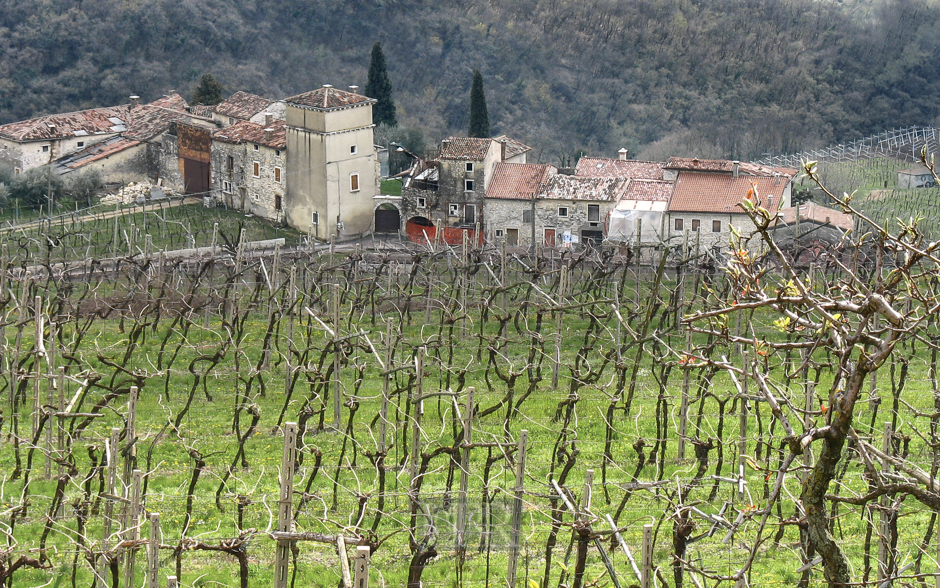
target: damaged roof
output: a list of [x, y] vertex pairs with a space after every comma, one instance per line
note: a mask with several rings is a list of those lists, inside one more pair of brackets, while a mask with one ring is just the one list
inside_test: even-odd
[[801, 222], [810, 222], [822, 225], [831, 225], [846, 231], [853, 229], [853, 217], [849, 214], [810, 202], [787, 208], [781, 210], [777, 220], [777, 227], [795, 224], [798, 211]]
[[141, 144], [141, 141], [130, 139], [120, 136], [115, 136], [93, 144], [85, 148], [60, 159], [55, 163], [56, 169], [59, 173], [67, 173], [83, 166], [108, 157], [114, 154], [136, 146]]
[[637, 179], [662, 180], [664, 163], [614, 159], [594, 157], [581, 157], [577, 163], [575, 175], [583, 177], [623, 177]]
[[630, 180], [628, 187], [626, 192], [621, 200], [639, 201], [646, 202], [668, 202], [672, 194], [674, 186], [672, 182], [661, 180], [654, 180], [642, 178], [635, 178]]
[[228, 98], [215, 107], [215, 112], [220, 115], [247, 120], [256, 114], [265, 110], [276, 101], [261, 96], [241, 91], [237, 91]]
[[[214, 140], [232, 144], [252, 143], [280, 150], [286, 149], [286, 122], [282, 120], [276, 120], [268, 127], [246, 121], [240, 121], [229, 127], [214, 132], [212, 136]], [[270, 138], [265, 139], [265, 128], [272, 130]]]
[[524, 164], [500, 162], [495, 166], [492, 177], [485, 193], [485, 198], [523, 200], [531, 200], [537, 195], [542, 184], [549, 176], [558, 172], [551, 164]]
[[187, 107], [186, 100], [181, 95], [174, 93], [175, 94], [165, 95], [159, 99], [149, 103], [149, 105], [161, 108], [165, 108], [173, 110], [186, 111]]
[[[719, 172], [733, 174], [735, 162], [730, 160], [709, 160], [705, 159], [672, 157], [664, 167], [666, 169], [682, 171]], [[748, 162], [739, 162], [739, 173], [752, 176], [769, 176], [780, 175], [791, 177], [797, 175], [797, 170], [790, 168], [776, 168]]]
[[[122, 123], [126, 121], [130, 110], [130, 104], [121, 106], [98, 108], [69, 113], [49, 115], [12, 123], [0, 126], [0, 137], [19, 142], [52, 140], [72, 137], [118, 133], [124, 130]], [[117, 124], [111, 119], [118, 119]]]
[[520, 142], [505, 135], [501, 135], [493, 139], [506, 145], [505, 156], [506, 160], [527, 152], [532, 150], [532, 148]]
[[145, 141], [165, 132], [169, 129], [171, 123], [186, 120], [190, 117], [188, 112], [163, 107], [159, 107], [149, 104], [135, 107], [130, 111], [125, 131], [121, 134], [127, 138], [141, 141]]
[[373, 103], [377, 102], [374, 99], [361, 95], [331, 87], [325, 87], [293, 96], [285, 99], [287, 103], [320, 110], [326, 110], [350, 107]]
[[626, 178], [586, 178], [559, 174], [548, 177], [542, 185], [538, 197], [545, 199], [572, 200], [605, 201], [615, 202], [622, 199], [627, 191], [630, 180]]
[[774, 211], [780, 207], [781, 200], [789, 180], [781, 177], [734, 177], [730, 175], [707, 173], [683, 172], [678, 176], [669, 205], [670, 212], [691, 212], [743, 214], [743, 210], [738, 204], [745, 198], [752, 187], [756, 188], [759, 198], [759, 205]]
[[483, 161], [494, 139], [486, 138], [450, 137], [441, 141], [441, 148], [438, 159], [443, 160]]

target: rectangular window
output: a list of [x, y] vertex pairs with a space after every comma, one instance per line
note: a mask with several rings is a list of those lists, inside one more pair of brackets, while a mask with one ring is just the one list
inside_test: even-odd
[[350, 148], [350, 154], [353, 155], [357, 154], [358, 150], [357, 145], [351, 145]]
[[418, 197], [417, 200], [417, 208], [424, 209], [427, 205], [427, 201], [425, 197]]
[[281, 152], [280, 150], [276, 150], [275, 153], [276, 156], [279, 157], [281, 156]]
[[475, 223], [475, 205], [471, 204], [466, 204], [465, 209], [464, 222], [467, 224], [471, 224]]
[[318, 224], [319, 215], [318, 212], [312, 212], [311, 215], [311, 223], [313, 226], [317, 226]]
[[258, 162], [254, 162], [253, 165], [253, 176], [256, 177], [260, 177], [260, 163]]
[[281, 181], [281, 168], [275, 166], [274, 171], [274, 181], [278, 183], [282, 182]]
[[350, 191], [354, 192], [359, 191], [360, 187], [359, 182], [359, 173], [351, 173], [350, 176]]
[[256, 203], [260, 202], [260, 196], [258, 193], [254, 193], [252, 196], [252, 200]]
[[691, 222], [691, 230], [694, 231], [699, 231], [700, 225], [700, 220], [698, 219], [693, 219]]
[[465, 180], [465, 191], [470, 192], [474, 191], [475, 183], [474, 185], [474, 180]]
[[498, 238], [503, 236], [503, 230], [501, 229], [496, 229], [495, 232], [495, 237], [497, 237]]
[[524, 209], [523, 211], [522, 222], [525, 224], [530, 224], [532, 221], [532, 210], [530, 209]]
[[674, 218], [674, 230], [678, 231], [682, 231], [684, 228], [684, 220], [680, 218], [676, 218], [675, 220]]
[[255, 151], [259, 151], [260, 148], [258, 144], [254, 144], [253, 146]]
[[49, 151], [49, 147], [48, 145], [44, 145], [43, 147], [42, 145], [42, 152], [47, 152]]
[[222, 189], [223, 193], [231, 193], [232, 189], [231, 188], [231, 183], [228, 181], [223, 181], [222, 184]]
[[459, 204], [450, 204], [448, 207], [448, 215], [452, 217], [456, 217], [459, 216]]
[[226, 168], [228, 172], [228, 173], [232, 173], [234, 170], [234, 158], [231, 156], [227, 156], [226, 159]]
[[568, 217], [569, 211], [568, 207], [558, 207], [558, 216], [564, 218]]
[[589, 204], [588, 207], [588, 222], [599, 222], [599, 205]]
[[14, 171], [15, 175], [19, 175], [21, 173], [21, 169], [19, 168], [15, 168]]
[[233, 125], [234, 123], [234, 119], [232, 117], [228, 117], [228, 123], [229, 125]]
[[465, 171], [469, 173], [473, 172], [474, 170], [474, 166], [472, 162], [467, 162], [465, 166]]
[[83, 141], [78, 141], [77, 143], [77, 147], [80, 148], [84, 147], [85, 146], [85, 142]]
[[281, 195], [275, 195], [275, 208], [278, 212], [282, 210], [282, 199]]
[[719, 220], [714, 220], [712, 226], [712, 232], [721, 232], [721, 221]]

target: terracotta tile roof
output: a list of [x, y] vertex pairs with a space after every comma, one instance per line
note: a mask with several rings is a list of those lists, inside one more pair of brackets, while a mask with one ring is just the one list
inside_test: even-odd
[[62, 158], [55, 163], [60, 172], [74, 170], [93, 162], [107, 157], [111, 155], [141, 144], [139, 141], [119, 136], [116, 136], [93, 144], [79, 151]]
[[49, 140], [73, 137], [118, 133], [124, 131], [131, 105], [120, 106], [90, 109], [82, 111], [44, 116], [0, 126], [0, 137], [20, 142]]
[[187, 107], [187, 104], [184, 98], [178, 94], [175, 93], [170, 95], [166, 95], [161, 98], [149, 103], [152, 106], [171, 109], [173, 110], [186, 111]]
[[669, 205], [669, 211], [674, 212], [744, 213], [738, 203], [744, 199], [753, 184], [757, 187], [761, 205], [767, 207], [770, 203], [768, 198], [773, 197], [773, 207], [780, 207], [781, 199], [789, 180], [781, 177], [747, 177], [741, 176], [737, 178], [724, 174], [685, 172], [680, 172], [677, 179]]
[[196, 105], [187, 107], [187, 111], [192, 115], [204, 118], [211, 118], [217, 107], [213, 106]]
[[261, 96], [241, 91], [238, 91], [222, 102], [215, 107], [215, 112], [221, 115], [245, 120], [249, 119], [256, 114], [263, 111], [276, 101]]
[[188, 112], [146, 104], [134, 108], [129, 113], [126, 129], [121, 135], [127, 138], [142, 141], [148, 140], [168, 130], [172, 122], [188, 120]]
[[[266, 146], [272, 148], [282, 150], [286, 148], [286, 123], [282, 120], [276, 120], [268, 127], [246, 121], [241, 121], [229, 127], [213, 132], [213, 140], [234, 144], [252, 143]], [[264, 135], [265, 128], [274, 129], [270, 139], [265, 140]]]
[[317, 109], [327, 110], [337, 108], [341, 108], [368, 104], [376, 102], [374, 99], [361, 95], [331, 87], [324, 87], [315, 90], [293, 96], [285, 99], [286, 103]]
[[486, 191], [485, 198], [499, 199], [530, 200], [535, 197], [544, 181], [551, 175], [557, 173], [554, 167], [549, 164], [521, 164], [500, 162], [495, 166], [492, 177]]
[[520, 142], [505, 135], [501, 135], [493, 139], [498, 142], [506, 144], [506, 150], [505, 154], [506, 160], [526, 152], [531, 151], [532, 148]]
[[492, 139], [486, 138], [450, 137], [441, 142], [441, 148], [438, 159], [445, 160], [483, 161], [493, 141]]
[[538, 196], [544, 199], [573, 200], [605, 201], [616, 202], [623, 198], [627, 191], [629, 180], [625, 178], [586, 178], [561, 174], [549, 176], [543, 184]]
[[577, 164], [575, 174], [582, 177], [623, 177], [637, 179], [662, 180], [664, 163], [601, 158], [597, 157], [581, 157]]
[[[851, 230], [854, 224], [852, 216], [844, 212], [829, 208], [813, 203], [805, 203], [798, 206], [801, 222], [805, 221], [812, 222], [819, 224], [826, 224], [834, 226], [844, 230]], [[783, 226], [795, 224], [796, 220], [797, 208], [796, 206], [783, 209], [779, 212], [784, 216], [778, 218], [777, 226]]]
[[[672, 157], [663, 168], [681, 171], [691, 171], [714, 172], [733, 173], [734, 162], [730, 160], [711, 160], [692, 158], [682, 158]], [[738, 169], [741, 174], [753, 176], [767, 176], [780, 175], [791, 177], [797, 175], [797, 170], [789, 168], [776, 168], [748, 162], [741, 162]]]
[[651, 202], [668, 202], [672, 194], [674, 186], [672, 182], [661, 180], [639, 179], [631, 179], [622, 200], [644, 201]]

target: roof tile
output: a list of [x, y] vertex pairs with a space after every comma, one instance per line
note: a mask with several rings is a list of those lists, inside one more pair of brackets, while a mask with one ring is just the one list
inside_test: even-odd
[[531, 151], [532, 148], [520, 142], [505, 135], [501, 135], [493, 139], [498, 142], [505, 143], [506, 147], [505, 158], [508, 159], [512, 158], [526, 152]]
[[485, 196], [486, 198], [520, 200], [529, 200], [535, 197], [544, 181], [551, 175], [556, 173], [555, 168], [549, 164], [521, 164], [500, 162], [496, 165]]
[[539, 192], [539, 197], [545, 199], [572, 200], [604, 201], [617, 202], [626, 194], [629, 180], [625, 178], [587, 178], [560, 174], [548, 177]]
[[738, 204], [745, 198], [752, 186], [756, 187], [762, 207], [771, 205], [769, 198], [773, 197], [772, 206], [780, 207], [782, 194], [789, 182], [788, 178], [774, 177], [734, 177], [724, 174], [689, 172], [680, 172], [676, 181], [669, 207], [670, 212], [744, 213]]
[[221, 115], [246, 120], [269, 107], [275, 100], [270, 99], [257, 95], [241, 91], [237, 91], [215, 107], [215, 112]]
[[595, 157], [581, 157], [578, 162], [576, 168], [576, 175], [582, 177], [622, 177], [638, 179], [662, 180], [664, 163], [601, 158]]
[[287, 103], [303, 106], [316, 109], [325, 110], [362, 105], [377, 102], [374, 99], [361, 95], [331, 87], [325, 87], [293, 96], [285, 99]]
[[[213, 135], [214, 140], [232, 144], [253, 143], [281, 150], [286, 149], [286, 123], [282, 120], [276, 120], [268, 127], [246, 121], [241, 121], [229, 127], [216, 131]], [[270, 139], [265, 140], [265, 128], [269, 128], [273, 131]]]
[[447, 160], [483, 161], [494, 139], [484, 138], [454, 137], [450, 137], [442, 141], [441, 145], [441, 149], [438, 159]]

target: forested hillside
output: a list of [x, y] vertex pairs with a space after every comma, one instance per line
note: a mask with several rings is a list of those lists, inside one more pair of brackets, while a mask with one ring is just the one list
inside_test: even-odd
[[100, 0], [5, 0], [0, 8], [0, 123], [44, 113], [126, 102], [131, 93], [150, 100], [173, 90], [188, 96], [202, 73], [212, 73], [231, 92], [241, 89], [277, 98], [327, 84], [364, 86], [372, 42], [382, 41], [394, 89], [400, 125], [423, 128], [429, 141], [466, 130], [472, 71], [480, 68], [485, 80], [491, 131], [516, 136], [535, 147], [535, 156], [549, 162], [582, 151], [612, 155], [620, 146], [649, 157], [690, 154], [747, 158], [766, 152], [787, 152], [853, 138], [889, 127], [935, 123], [940, 109], [940, 5], [928, 0], [870, 0], [838, 3], [825, 0]]

